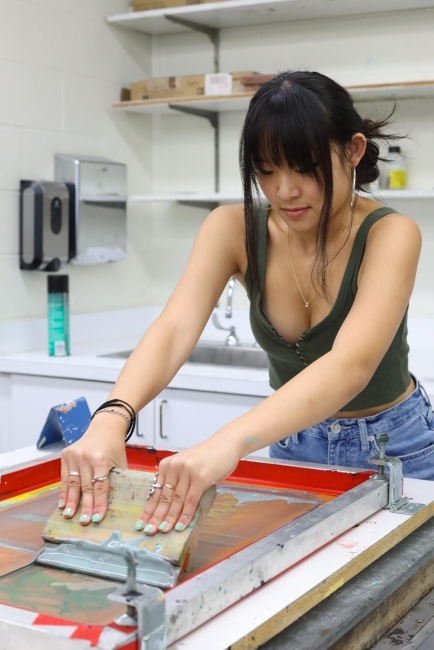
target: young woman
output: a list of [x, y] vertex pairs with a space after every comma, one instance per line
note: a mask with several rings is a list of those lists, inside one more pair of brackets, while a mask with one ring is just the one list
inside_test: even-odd
[[[361, 467], [377, 450], [377, 435], [389, 433], [388, 455], [401, 457], [405, 476], [434, 480], [434, 418], [426, 393], [408, 371], [407, 309], [414, 283], [421, 244], [420, 230], [412, 220], [355, 193], [378, 177], [378, 144], [387, 123], [361, 119], [347, 91], [330, 79], [316, 72], [287, 72], [264, 84], [251, 101], [241, 138], [240, 155], [245, 201], [243, 205], [216, 208], [208, 217], [199, 231], [188, 265], [161, 316], [152, 325], [127, 362], [110, 396], [118, 401], [114, 412], [98, 412], [82, 439], [62, 453], [61, 502], [65, 518], [74, 515], [82, 492], [81, 523], [99, 522], [105, 513], [110, 468], [127, 466], [124, 438], [132, 410], [139, 411], [165, 388], [189, 356], [229, 278], [234, 274], [247, 290], [251, 302], [250, 317], [254, 335], [269, 356], [271, 385], [276, 392], [244, 416], [223, 427], [207, 440], [161, 462], [156, 485], [135, 528], [150, 534], [186, 527], [204, 490], [228, 476], [243, 456], [270, 444], [272, 457]], [[254, 198], [258, 185], [269, 203], [262, 208]]]

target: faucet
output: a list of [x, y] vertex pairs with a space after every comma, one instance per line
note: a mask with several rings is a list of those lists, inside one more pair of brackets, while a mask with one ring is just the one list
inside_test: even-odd
[[[217, 313], [214, 312], [212, 315], [212, 321], [215, 327], [220, 330], [229, 331], [229, 334], [226, 340], [225, 345], [230, 346], [236, 346], [240, 345], [239, 339], [236, 333], [236, 329], [234, 325], [232, 325], [229, 327], [225, 327], [220, 324]], [[230, 279], [228, 284], [227, 301], [225, 312], [225, 318], [232, 318], [232, 304], [233, 296], [235, 285], [235, 278], [233, 275]]]
[[235, 278], [236, 277], [232, 276], [229, 281], [228, 286], [227, 299], [227, 303], [225, 313], [225, 317], [228, 318], [232, 318], [232, 304], [233, 296], [235, 285]]

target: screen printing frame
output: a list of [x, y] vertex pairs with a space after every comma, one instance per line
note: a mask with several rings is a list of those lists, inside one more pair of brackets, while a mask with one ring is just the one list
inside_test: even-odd
[[[259, 587], [387, 505], [389, 496], [389, 482], [386, 477], [380, 478], [371, 470], [305, 463], [255, 457], [241, 462], [228, 480], [232, 482], [279, 488], [292, 488], [334, 495], [334, 499], [271, 533], [244, 549], [175, 587], [165, 593], [167, 640], [168, 646], [178, 640]], [[0, 481], [0, 500], [5, 499], [58, 482], [60, 472], [60, 457], [49, 460], [36, 460], [3, 471]], [[177, 452], [138, 446], [127, 446], [127, 452], [130, 468], [154, 470], [162, 459]]]

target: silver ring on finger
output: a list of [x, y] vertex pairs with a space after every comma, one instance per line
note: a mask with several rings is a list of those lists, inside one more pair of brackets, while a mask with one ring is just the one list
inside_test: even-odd
[[110, 477], [107, 475], [103, 475], [105, 476], [95, 476], [91, 479], [91, 483], [94, 484], [97, 482], [102, 482], [108, 479]]
[[70, 471], [68, 475], [71, 476], [75, 476], [80, 477], [80, 473], [75, 471]]
[[163, 487], [164, 486], [156, 483], [155, 484], [151, 486], [147, 497], [147, 500], [154, 494], [156, 489], [162, 489]]

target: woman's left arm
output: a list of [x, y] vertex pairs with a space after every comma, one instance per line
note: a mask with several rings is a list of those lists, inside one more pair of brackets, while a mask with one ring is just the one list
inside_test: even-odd
[[368, 236], [364, 258], [359, 274], [357, 297], [335, 340], [332, 350], [307, 367], [294, 378], [249, 412], [228, 424], [205, 441], [162, 461], [159, 467], [158, 483], [174, 486], [172, 499], [164, 500], [150, 499], [141, 518], [147, 527], [147, 532], [155, 532], [163, 521], [167, 524], [163, 530], [168, 533], [177, 523], [177, 530], [187, 525], [203, 492], [209, 487], [227, 477], [235, 468], [240, 458], [252, 452], [320, 422], [337, 412], [366, 387], [390, 345], [402, 320], [413, 289], [421, 246], [420, 230], [412, 220], [402, 215], [392, 214], [384, 217], [373, 226]]

